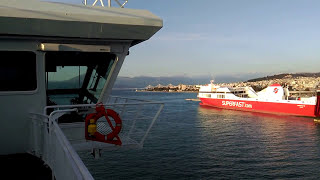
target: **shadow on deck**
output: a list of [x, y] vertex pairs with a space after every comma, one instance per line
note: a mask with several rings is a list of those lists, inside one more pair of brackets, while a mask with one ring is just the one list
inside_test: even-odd
[[25, 153], [24, 154], [2, 155], [0, 155], [0, 172], [2, 177], [8, 177], [8, 179], [24, 179], [43, 180], [50, 180], [52, 179], [51, 170], [48, 166], [46, 166], [42, 160], [32, 155]]

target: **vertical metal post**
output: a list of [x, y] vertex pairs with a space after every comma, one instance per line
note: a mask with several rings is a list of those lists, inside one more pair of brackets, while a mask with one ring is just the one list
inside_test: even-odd
[[94, 5], [96, 4], [98, 0], [95, 0], [93, 4], [92, 5], [92, 6], [96, 6]]
[[138, 107], [134, 117], [133, 118], [132, 126], [131, 127], [127, 135], [129, 138], [130, 136], [133, 131], [135, 127], [136, 121], [140, 115], [141, 113], [143, 104], [140, 104], [139, 107]]
[[[94, 6], [95, 6], [98, 1], [99, 0], [95, 0], [93, 4], [91, 5]], [[101, 6], [103, 6], [104, 8], [103, 0], [100, 0]]]
[[100, 0], [101, 6], [103, 6], [104, 8], [103, 0]]
[[[124, 8], [125, 4], [129, 3], [128, 2], [128, 0], [124, 0], [126, 1], [120, 3], [120, 1], [118, 0], [114, 0], [119, 6], [120, 8]], [[104, 6], [103, 0], [95, 0], [92, 5], [93, 6], [95, 6], [98, 1], [100, 1], [102, 7], [103, 6]], [[108, 7], [109, 7], [113, 6], [111, 4], [112, 0], [108, 0]], [[87, 0], [83, 0], [82, 3], [83, 1], [84, 5], [87, 5]]]
[[107, 99], [110, 94], [114, 83], [117, 77], [121, 67], [123, 63], [125, 58], [127, 55], [129, 48], [129, 44], [125, 44], [121, 47], [123, 48], [123, 53], [116, 53], [116, 57], [117, 56], [113, 65], [110, 71], [110, 75], [108, 75], [107, 81], [103, 89], [99, 98], [98, 102], [106, 102]]
[[143, 144], [150, 131], [159, 115], [160, 115], [160, 113], [162, 110], [164, 106], [164, 104], [161, 104], [159, 109], [155, 116], [154, 117], [145, 134], [141, 140], [139, 144], [142, 149], [143, 145]]
[[127, 0], [119, 7], [123, 8], [124, 6], [128, 1], [129, 0]]
[[126, 98], [122, 109], [120, 113], [119, 113], [121, 118], [121, 116], [122, 116], [125, 111], [126, 107], [126, 105], [124, 105], [128, 102], [128, 98]]

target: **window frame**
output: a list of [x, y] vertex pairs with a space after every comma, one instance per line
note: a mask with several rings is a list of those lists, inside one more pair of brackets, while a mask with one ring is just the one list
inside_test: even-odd
[[[97, 96], [88, 89], [90, 87], [87, 87], [85, 88], [90, 96], [92, 96], [98, 103], [99, 101], [99, 100], [103, 94], [105, 86], [107, 85], [109, 81], [108, 81], [110, 77], [111, 77], [113, 73], [113, 69], [117, 61], [118, 55], [115, 53], [109, 52], [105, 52], [87, 51], [46, 51], [44, 54], [44, 61], [45, 67], [48, 60], [47, 55], [51, 53], [58, 53], [59, 55], [59, 52], [70, 53], [76, 52], [79, 53], [92, 53], [92, 54], [96, 53], [100, 53], [109, 54], [109, 56], [113, 56], [113, 58], [111, 58], [107, 68], [106, 75], [105, 77], [100, 77], [103, 79], [105, 79], [105, 83], [104, 81], [103, 86], [99, 95], [100, 96]], [[49, 82], [47, 78], [45, 78], [45, 86], [46, 96], [54, 95], [47, 92], [54, 90], [60, 91], [67, 90], [70, 88], [64, 89], [48, 89], [47, 84]], [[76, 89], [81, 90], [81, 88], [80, 86], [79, 89], [77, 88], [73, 88], [73, 90], [77, 90]], [[92, 101], [92, 99], [89, 100], [93, 102], [91, 102], [88, 104], [93, 103], [97, 103]], [[94, 70], [96, 70], [97, 69], [93, 69], [92, 75], [94, 74]], [[47, 76], [46, 72], [48, 71], [44, 70], [46, 75], [44, 76]], [[60, 105], [66, 105], [64, 104], [57, 104]], [[103, 61], [103, 59], [98, 60], [101, 61]], [[91, 81], [91, 77], [90, 76], [90, 80], [89, 82]], [[71, 64], [70, 67], [73, 67]], [[78, 67], [79, 66], [74, 66], [74, 67]], [[82, 84], [81, 86], [83, 85], [83, 81]], [[78, 93], [74, 93], [77, 94], [78, 96]], [[89, 85], [91, 83], [87, 84]]]

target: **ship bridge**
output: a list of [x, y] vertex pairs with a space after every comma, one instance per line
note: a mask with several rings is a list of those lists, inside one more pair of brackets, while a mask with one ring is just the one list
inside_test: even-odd
[[[131, 47], [147, 40], [163, 27], [163, 20], [147, 10], [138, 10], [123, 8], [79, 5], [53, 2], [43, 2], [35, 0], [5, 0], [0, 3], [0, 85], [0, 113], [1, 117], [0, 136], [0, 155], [30, 152], [43, 159], [53, 170], [54, 175], [57, 179], [65, 177], [59, 173], [57, 161], [62, 152], [72, 160], [67, 163], [61, 160], [62, 164], [72, 169], [73, 175], [70, 179], [78, 179], [79, 170], [85, 179], [92, 175], [85, 175], [86, 170], [81, 163], [71, 145], [62, 131], [57, 119], [64, 114], [75, 114], [81, 109], [94, 110], [95, 103], [101, 103], [107, 108], [115, 107], [116, 101], [110, 102], [110, 93], [123, 63]], [[128, 99], [119, 104], [122, 108], [119, 114], [125, 114]], [[85, 117], [87, 112], [83, 111], [78, 117]], [[155, 115], [151, 119], [153, 123], [159, 111], [155, 111]], [[142, 140], [138, 144], [142, 144], [146, 136], [142, 136]], [[63, 129], [72, 135], [67, 127]], [[68, 151], [63, 151], [63, 146], [67, 147]], [[129, 105], [140, 104], [135, 102]], [[80, 127], [84, 128], [83, 121]], [[87, 146], [82, 144], [82, 149]], [[79, 167], [75, 171], [74, 167]]]

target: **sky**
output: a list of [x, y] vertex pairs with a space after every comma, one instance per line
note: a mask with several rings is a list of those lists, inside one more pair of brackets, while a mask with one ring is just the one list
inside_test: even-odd
[[[146, 9], [163, 19], [163, 28], [148, 40], [131, 48], [120, 72], [119, 76], [135, 77], [140, 76], [207, 76], [247, 74], [268, 74], [304, 72], [320, 72], [320, 0], [200, 0], [196, 1], [186, 0], [129, 0], [124, 8]], [[61, 1], [80, 4], [82, 0], [49, 0], [53, 1]], [[113, 0], [113, 6], [117, 6]], [[107, 4], [107, 0], [103, 1]]]

